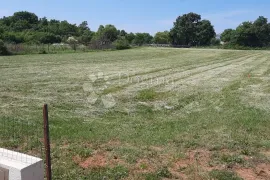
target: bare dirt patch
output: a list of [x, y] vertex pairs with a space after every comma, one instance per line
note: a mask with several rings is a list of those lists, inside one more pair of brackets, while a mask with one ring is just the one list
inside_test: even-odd
[[89, 168], [93, 168], [106, 167], [108, 165], [108, 161], [106, 157], [106, 154], [104, 153], [100, 153], [93, 155], [94, 156], [88, 158], [84, 161], [79, 163], [79, 166], [85, 169]]
[[192, 150], [186, 153], [187, 158], [178, 160], [179, 161], [175, 162], [174, 167], [177, 169], [182, 169], [186, 168], [191, 165], [198, 165], [204, 167], [205, 169], [209, 169], [210, 168], [209, 163], [211, 155], [211, 152], [207, 150], [201, 149], [199, 150]]
[[270, 164], [261, 163], [261, 164], [256, 165], [256, 167], [254, 168], [235, 168], [234, 171], [242, 178], [246, 180], [266, 180], [270, 179]]

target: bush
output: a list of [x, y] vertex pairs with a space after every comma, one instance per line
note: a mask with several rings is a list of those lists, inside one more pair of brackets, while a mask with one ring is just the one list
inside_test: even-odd
[[242, 50], [269, 50], [270, 48], [270, 47], [267, 46], [263, 47], [257, 47], [243, 46], [236, 44], [231, 43], [227, 43], [223, 45], [224, 50], [225, 49], [229, 49]]
[[6, 46], [5, 46], [3, 41], [1, 39], [0, 41], [0, 55], [9, 55], [10, 54], [9, 51], [8, 51]]
[[113, 45], [117, 50], [129, 49], [130, 47], [128, 40], [127, 41], [124, 37], [122, 37], [118, 39], [113, 43]]
[[220, 39], [214, 38], [212, 38], [211, 41], [211, 45], [213, 46], [217, 46], [221, 44], [221, 43]]

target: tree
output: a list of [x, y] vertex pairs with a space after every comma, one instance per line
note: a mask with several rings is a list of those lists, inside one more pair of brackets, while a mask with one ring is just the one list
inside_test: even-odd
[[94, 35], [94, 32], [89, 31], [85, 31], [79, 38], [78, 36], [78, 41], [83, 44], [86, 45], [91, 42], [92, 39]]
[[157, 44], [169, 44], [170, 42], [170, 35], [169, 31], [165, 31], [163, 32], [157, 32], [154, 37], [153, 42]]
[[78, 30], [76, 26], [76, 25], [68, 23], [67, 21], [61, 21], [59, 25], [59, 33], [63, 36], [74, 36], [78, 35]]
[[179, 16], [174, 23], [174, 25], [170, 32], [170, 36], [172, 40], [172, 44], [179, 45], [203, 45], [210, 44], [211, 39], [215, 36], [214, 28], [213, 27], [210, 22], [210, 21], [205, 20], [201, 21], [201, 16], [195, 13], [190, 13], [188, 14], [184, 14], [183, 16]]
[[85, 32], [89, 32], [90, 31], [90, 27], [89, 29], [87, 21], [83, 21], [78, 27], [79, 31], [80, 34], [84, 34]]
[[60, 31], [59, 29], [60, 23], [60, 21], [53, 19], [49, 21], [48, 27], [48, 31], [46, 32], [52, 33], [56, 35], [60, 35], [63, 36]]
[[140, 46], [144, 44], [148, 44], [152, 43], [153, 37], [148, 33], [136, 33], [135, 37], [133, 41], [133, 43]]
[[3, 36], [3, 40], [6, 42], [17, 44], [22, 43], [24, 42], [24, 38], [22, 34], [21, 33], [11, 32], [4, 32], [2, 36]]
[[210, 44], [213, 46], [219, 46], [221, 43], [220, 39], [214, 38], [212, 38]]
[[104, 38], [107, 39], [112, 42], [116, 40], [117, 38], [118, 33], [117, 32], [117, 28], [116, 30], [115, 26], [108, 24], [110, 25], [106, 25], [102, 31], [101, 33]]
[[253, 47], [261, 47], [268, 46], [270, 41], [270, 25], [265, 17], [261, 16], [260, 16], [253, 22], [247, 21], [240, 24], [235, 30], [231, 29], [226, 29], [221, 35], [221, 40], [228, 43], [232, 45], [244, 46]]
[[211, 22], [207, 20], [203, 20], [198, 23], [198, 24], [196, 43], [194, 44], [199, 45], [204, 45], [202, 46], [209, 45], [211, 44], [211, 41], [216, 35], [214, 28], [211, 24]]
[[9, 55], [10, 54], [7, 49], [5, 45], [4, 44], [3, 40], [0, 39], [0, 55]]
[[236, 28], [235, 36], [232, 40], [231, 42], [238, 45], [243, 46], [257, 47], [260, 46], [260, 42], [259, 39], [256, 34], [253, 28], [253, 26], [252, 22], [247, 22], [249, 21], [245, 22], [244, 22]]
[[129, 43], [133, 43], [132, 42], [135, 38], [135, 34], [131, 32], [131, 33], [125, 35], [125, 36]]
[[119, 35], [122, 36], [126, 36], [127, 34], [128, 33], [124, 30], [121, 30]]
[[194, 44], [197, 38], [197, 34], [198, 24], [201, 19], [201, 16], [197, 14], [193, 13], [188, 13], [190, 14], [184, 14], [183, 16], [179, 16], [174, 23], [174, 27], [171, 30], [170, 34], [172, 39], [172, 43], [178, 45], [187, 45]]
[[258, 16], [260, 17], [256, 19], [253, 24], [253, 28], [254, 32], [256, 35], [259, 41], [259, 45], [261, 46], [265, 46], [269, 45], [270, 39], [270, 24], [268, 24], [267, 20], [268, 19], [262, 16]]
[[78, 37], [78, 41], [83, 44], [86, 45], [89, 43], [90, 43], [91, 40], [94, 35], [94, 31], [93, 33], [88, 26], [88, 25], [87, 21], [84, 21], [78, 26], [80, 37]]
[[78, 39], [77, 41], [74, 37], [70, 37], [67, 39], [67, 43], [71, 45], [69, 46], [73, 47], [71, 48], [76, 51], [77, 43], [78, 45]]
[[57, 36], [51, 33], [40, 33], [39, 36], [40, 36], [39, 41], [41, 44], [47, 44], [60, 43], [61, 41], [61, 40], [60, 36]]
[[128, 40], [126, 38], [122, 36], [120, 36], [113, 44], [117, 50], [129, 49], [130, 47]]
[[0, 27], [0, 37], [2, 40], [3, 36], [2, 38], [4, 31], [4, 29]]
[[30, 24], [37, 24], [38, 22], [38, 16], [37, 16], [33, 13], [32, 13], [25, 11], [22, 11], [14, 13], [13, 17], [12, 15], [12, 20], [13, 22], [24, 21], [28, 22]]
[[108, 24], [110, 25], [106, 25], [105, 27], [102, 25], [99, 26], [98, 30], [93, 37], [92, 41], [98, 42], [102, 45], [106, 44], [111, 43], [117, 39], [118, 35], [118, 31], [115, 27], [115, 26]]
[[40, 19], [39, 22], [41, 25], [42, 26], [48, 26], [49, 23], [46, 17], [44, 17]]
[[224, 42], [231, 42], [231, 41], [234, 37], [235, 33], [235, 30], [231, 29], [225, 29], [223, 33], [221, 35], [221, 40]]
[[61, 37], [53, 34], [51, 33], [39, 33], [39, 42], [42, 44], [47, 44], [48, 46], [48, 52], [49, 50], [50, 44], [56, 43], [60, 43], [61, 41]]

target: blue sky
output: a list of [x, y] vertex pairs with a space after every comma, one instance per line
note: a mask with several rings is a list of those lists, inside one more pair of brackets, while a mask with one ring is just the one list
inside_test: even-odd
[[68, 20], [70, 22], [78, 24], [85, 20], [88, 21], [89, 26], [91, 29], [96, 31], [100, 24], [113, 24], [119, 29], [124, 29], [129, 32], [148, 32], [154, 35], [156, 32], [161, 31], [168, 30], [172, 27], [173, 23], [178, 16], [185, 13], [194, 12], [202, 15], [202, 18], [210, 20], [214, 26], [217, 33], [221, 33], [225, 28], [234, 28], [242, 22], [247, 20], [254, 21], [258, 16], [262, 15], [270, 19], [270, 0], [185, 0], [135, 0], [131, 1], [117, 0], [36, 0], [9, 0], [1, 2], [0, 11], [0, 17], [12, 15], [14, 12], [24, 10], [32, 12], [43, 18], [45, 16], [50, 19]]

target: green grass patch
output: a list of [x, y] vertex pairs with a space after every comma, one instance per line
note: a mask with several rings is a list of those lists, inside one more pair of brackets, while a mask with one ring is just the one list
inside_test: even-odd
[[234, 172], [228, 171], [223, 170], [223, 171], [218, 170], [214, 170], [210, 172], [210, 175], [211, 179], [218, 180], [243, 180], [243, 179], [237, 176]]

